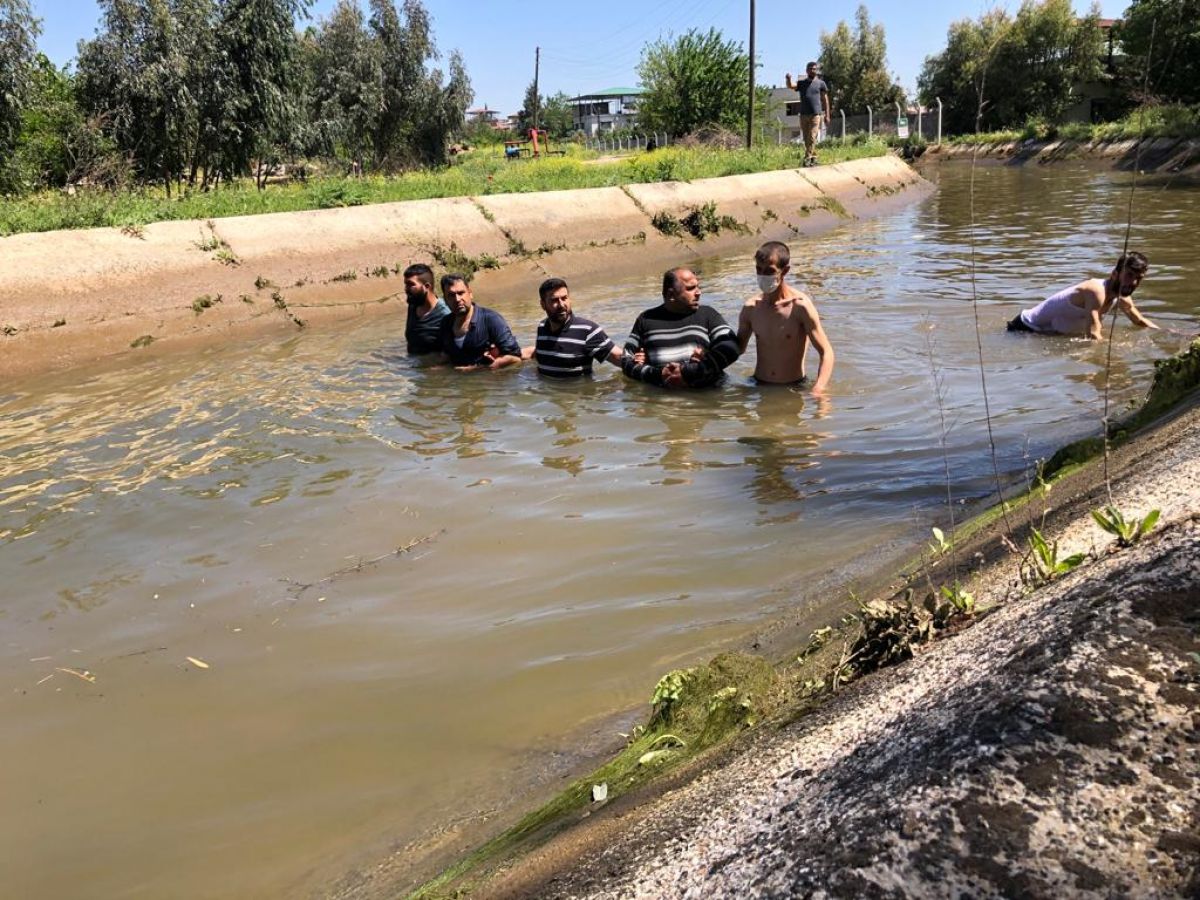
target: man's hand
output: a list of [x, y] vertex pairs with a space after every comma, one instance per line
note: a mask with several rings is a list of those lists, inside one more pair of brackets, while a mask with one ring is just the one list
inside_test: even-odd
[[685, 382], [682, 375], [682, 368], [679, 363], [670, 363], [662, 368], [662, 379], [664, 387], [673, 388], [682, 388], [686, 386]]
[[633, 360], [636, 365], [640, 366], [645, 365], [647, 356], [644, 349], [638, 349], [633, 355]]

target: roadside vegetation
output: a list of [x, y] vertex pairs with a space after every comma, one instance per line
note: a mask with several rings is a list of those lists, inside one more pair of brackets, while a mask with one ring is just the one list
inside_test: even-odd
[[[464, 154], [459, 163], [437, 169], [420, 169], [393, 175], [315, 177], [256, 189], [253, 178], [226, 184], [215, 190], [174, 192], [169, 195], [160, 185], [120, 190], [84, 189], [70, 195], [60, 190], [44, 191], [0, 204], [0, 235], [88, 227], [119, 227], [133, 231], [153, 222], [184, 219], [214, 219], [229, 216], [353, 206], [396, 201], [599, 187], [673, 180], [687, 180], [798, 167], [803, 155], [803, 147], [767, 145], [751, 149], [725, 150], [701, 147], [672, 147], [610, 161], [596, 160], [596, 154], [573, 146], [566, 157], [508, 162], [499, 153], [483, 149]], [[859, 139], [823, 146], [822, 161], [835, 162], [880, 155], [888, 151], [884, 142]]]
[[988, 144], [1030, 140], [1070, 140], [1084, 142], [1135, 140], [1143, 138], [1200, 138], [1200, 106], [1165, 105], [1151, 106], [1135, 111], [1116, 121], [1093, 124], [1078, 123], [1055, 125], [1040, 119], [1031, 120], [1023, 128], [954, 136], [945, 141], [951, 144]]

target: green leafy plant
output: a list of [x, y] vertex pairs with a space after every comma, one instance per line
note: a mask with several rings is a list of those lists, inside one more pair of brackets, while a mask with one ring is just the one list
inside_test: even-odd
[[940, 589], [940, 594], [956, 611], [968, 615], [973, 614], [975, 607], [975, 599], [971, 593], [963, 589], [960, 583], [956, 582], [952, 585], [943, 585]]
[[952, 548], [952, 542], [946, 540], [944, 532], [939, 527], [934, 527], [930, 530], [935, 541], [929, 544], [930, 550], [936, 555], [941, 555], [946, 553]]
[[1091, 514], [1096, 523], [1105, 531], [1115, 536], [1121, 547], [1129, 547], [1138, 541], [1154, 527], [1160, 516], [1160, 510], [1154, 509], [1141, 519], [1135, 518], [1126, 519], [1124, 515], [1117, 507], [1110, 505], [1101, 510], [1093, 510]]
[[1028, 540], [1030, 551], [1028, 565], [1023, 568], [1023, 579], [1028, 582], [1045, 583], [1071, 571], [1080, 565], [1087, 558], [1085, 553], [1077, 553], [1060, 559], [1058, 553], [1058, 541], [1048, 542], [1037, 528], [1031, 528], [1031, 534]]

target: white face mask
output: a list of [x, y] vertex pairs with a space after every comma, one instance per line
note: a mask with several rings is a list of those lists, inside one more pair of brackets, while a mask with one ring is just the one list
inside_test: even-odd
[[777, 276], [771, 275], [757, 275], [757, 281], [760, 291], [764, 294], [768, 294], [776, 290], [779, 284], [779, 280]]

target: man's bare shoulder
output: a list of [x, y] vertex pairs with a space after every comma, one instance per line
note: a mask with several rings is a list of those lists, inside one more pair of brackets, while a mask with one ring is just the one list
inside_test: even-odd
[[1106, 283], [1104, 279], [1098, 278], [1092, 278], [1081, 282], [1074, 287], [1076, 297], [1085, 300], [1090, 299], [1099, 304], [1103, 304], [1106, 294]]
[[744, 302], [743, 309], [753, 309], [759, 307], [763, 302], [763, 295], [760, 293], [748, 297]]

